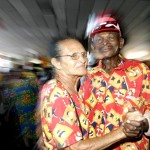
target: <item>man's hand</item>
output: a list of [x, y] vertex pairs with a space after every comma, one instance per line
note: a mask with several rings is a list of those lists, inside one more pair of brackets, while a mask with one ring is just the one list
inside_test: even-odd
[[128, 137], [137, 137], [141, 136], [142, 133], [143, 135], [143, 129], [141, 127], [141, 123], [142, 122], [138, 121], [130, 120], [132, 121], [128, 120], [122, 125], [124, 126], [123, 130], [124, 134]]
[[123, 130], [126, 136], [129, 137], [138, 137], [142, 136], [143, 132], [146, 132], [148, 129], [148, 123], [147, 119], [144, 119], [143, 114], [135, 109], [134, 107], [130, 108], [129, 107], [128, 113], [126, 113], [123, 125], [124, 126]]

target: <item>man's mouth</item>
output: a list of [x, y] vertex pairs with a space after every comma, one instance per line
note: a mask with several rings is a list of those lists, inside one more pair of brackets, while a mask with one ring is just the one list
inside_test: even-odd
[[111, 50], [113, 48], [110, 46], [106, 46], [100, 49], [100, 51], [101, 51], [104, 52], [102, 51], [106, 52]]

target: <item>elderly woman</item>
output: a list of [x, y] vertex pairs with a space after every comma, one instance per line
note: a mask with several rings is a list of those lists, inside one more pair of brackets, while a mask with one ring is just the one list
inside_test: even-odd
[[79, 96], [78, 92], [80, 77], [86, 74], [87, 57], [87, 53], [82, 45], [78, 40], [71, 38], [63, 38], [53, 41], [52, 48], [50, 52], [51, 62], [54, 68], [55, 73], [54, 78], [47, 82], [43, 87], [41, 91], [40, 97], [41, 103], [41, 116], [42, 132], [44, 144], [44, 149], [56, 150], [57, 149], [62, 149], [70, 150], [68, 149], [79, 150], [89, 149], [91, 150], [102, 149], [106, 148], [115, 143], [121, 140], [131, 137], [136, 137], [140, 131], [137, 130], [139, 125], [138, 122], [131, 120], [129, 121], [131, 115], [132, 117], [132, 112], [130, 112], [130, 115], [126, 115], [125, 122], [124, 120], [124, 125], [112, 132], [101, 137], [94, 137], [89, 139], [89, 133], [91, 134], [95, 131], [90, 128], [90, 123], [86, 116], [84, 112], [84, 108], [81, 97]]

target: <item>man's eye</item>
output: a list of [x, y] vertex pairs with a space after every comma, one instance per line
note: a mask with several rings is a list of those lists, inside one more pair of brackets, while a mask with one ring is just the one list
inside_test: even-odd
[[109, 39], [115, 39], [117, 37], [115, 35], [111, 35], [110, 34]]
[[102, 43], [103, 40], [100, 38], [101, 39], [97, 39], [97, 43]]
[[113, 37], [109, 37], [109, 39], [113, 40], [115, 38]]

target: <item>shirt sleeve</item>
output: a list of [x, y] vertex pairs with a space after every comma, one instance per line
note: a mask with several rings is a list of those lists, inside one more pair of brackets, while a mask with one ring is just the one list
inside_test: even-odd
[[145, 117], [147, 119], [149, 124], [149, 128], [147, 132], [143, 133], [147, 136], [150, 136], [150, 112], [146, 112], [144, 115], [144, 119]]
[[144, 105], [145, 103], [145, 112], [148, 111], [150, 111], [150, 69], [144, 64], [142, 64], [143, 70], [143, 79], [142, 83], [141, 98], [145, 101]]
[[142, 87], [141, 98], [145, 101], [144, 105], [145, 103], [145, 112], [144, 117], [148, 120], [149, 124], [149, 128], [147, 132], [145, 134], [146, 136], [150, 136], [150, 69], [144, 64], [142, 64], [143, 68], [143, 74], [144, 78], [143, 80]]
[[43, 96], [42, 113], [41, 118], [42, 116], [42, 129], [44, 140], [45, 146], [49, 148], [55, 148], [57, 149], [66, 147], [71, 145], [82, 139], [82, 135], [79, 127], [78, 120], [76, 116], [76, 111], [75, 113], [74, 105], [72, 104], [69, 96], [66, 96], [64, 89], [63, 91], [60, 87], [56, 87], [54, 88], [46, 90]]

